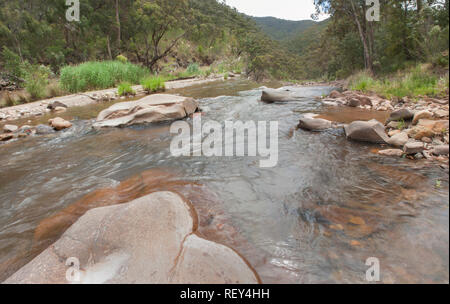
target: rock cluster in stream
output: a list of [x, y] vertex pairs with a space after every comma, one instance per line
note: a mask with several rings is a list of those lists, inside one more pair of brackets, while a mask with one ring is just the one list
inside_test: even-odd
[[25, 138], [34, 135], [44, 135], [53, 133], [56, 131], [60, 131], [72, 127], [72, 123], [66, 120], [59, 117], [51, 119], [48, 122], [49, 125], [42, 125], [33, 126], [25, 125], [19, 126], [11, 124], [7, 124], [3, 126], [3, 132], [0, 136], [0, 142], [6, 142], [15, 139]]
[[[357, 141], [380, 144], [388, 147], [377, 152], [385, 156], [406, 157], [419, 160], [424, 159], [441, 161], [448, 164], [449, 148], [449, 105], [448, 99], [425, 98], [415, 101], [407, 98], [391, 101], [376, 95], [368, 95], [352, 91], [341, 92], [333, 91], [328, 96], [320, 99], [325, 105], [357, 107], [368, 110], [391, 111], [390, 115], [385, 125], [376, 120], [366, 121], [355, 121], [347, 125], [343, 125], [348, 139]], [[337, 126], [332, 122], [326, 123], [321, 119], [314, 119], [311, 114], [300, 118], [299, 128], [310, 131], [318, 131]]]

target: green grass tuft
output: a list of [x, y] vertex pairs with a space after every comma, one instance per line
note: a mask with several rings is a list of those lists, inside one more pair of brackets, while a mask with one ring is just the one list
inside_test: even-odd
[[124, 83], [120, 83], [120, 84], [118, 87], [118, 92], [119, 96], [125, 96], [134, 95], [137, 93], [133, 90], [132, 85], [132, 84], [128, 82], [122, 82]]
[[165, 90], [165, 82], [162, 77], [158, 76], [154, 76], [156, 77], [149, 77], [142, 80], [141, 84], [143, 88], [147, 93], [151, 93], [163, 91]]
[[349, 88], [353, 90], [368, 92], [374, 92], [379, 94], [388, 98], [398, 97], [401, 98], [407, 96], [413, 98], [424, 96], [436, 97], [444, 95], [448, 92], [448, 81], [446, 77], [442, 78], [437, 77], [427, 65], [419, 65], [411, 69], [404, 71], [402, 71], [393, 76], [377, 79], [374, 78], [363, 72], [350, 77], [349, 80]]
[[67, 66], [61, 69], [60, 85], [65, 90], [73, 93], [91, 90], [111, 88], [122, 82], [128, 82], [132, 84], [139, 84], [141, 80], [149, 74], [147, 69], [131, 63], [116, 61], [103, 61], [101, 62], [88, 62], [75, 66]]

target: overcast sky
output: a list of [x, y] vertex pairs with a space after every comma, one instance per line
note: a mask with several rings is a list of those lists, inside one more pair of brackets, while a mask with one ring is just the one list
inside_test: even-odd
[[236, 7], [237, 10], [248, 15], [260, 17], [271, 16], [283, 19], [292, 20], [300, 20], [311, 19], [311, 14], [315, 13], [314, 0], [226, 0], [225, 2], [232, 7]]

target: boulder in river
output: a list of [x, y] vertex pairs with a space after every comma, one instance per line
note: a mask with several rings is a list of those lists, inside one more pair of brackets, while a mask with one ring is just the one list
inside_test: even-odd
[[382, 150], [378, 151], [378, 154], [385, 156], [401, 157], [404, 154], [402, 150], [398, 149], [385, 149], [387, 150]]
[[356, 95], [351, 95], [347, 98], [348, 102], [348, 105], [351, 107], [368, 106], [372, 106], [372, 102], [371, 99], [366, 96], [357, 95], [355, 94]]
[[274, 89], [270, 90], [263, 90], [261, 98], [261, 101], [268, 103], [281, 102], [285, 102], [297, 100], [298, 98], [294, 97], [290, 91], [272, 90]]
[[298, 128], [309, 131], [322, 131], [327, 129], [331, 129], [332, 125], [331, 121], [330, 121], [323, 119], [308, 117], [302, 117], [299, 122]]
[[437, 135], [441, 135], [441, 134], [446, 132], [449, 128], [449, 120], [438, 120], [420, 119], [416, 126], [408, 130], [408, 136], [417, 140], [421, 140], [423, 137], [427, 137], [432, 138]]
[[347, 138], [358, 141], [368, 142], [375, 143], [385, 143], [390, 139], [385, 132], [385, 128], [379, 121], [375, 120], [370, 121], [356, 121], [344, 127], [346, 134]]
[[425, 119], [429, 119], [433, 117], [433, 113], [427, 110], [422, 110], [424, 111], [419, 111], [416, 113], [415, 114], [413, 120], [413, 125], [415, 125], [420, 121], [418, 120]]
[[329, 94], [329, 96], [330, 98], [335, 99], [343, 97], [344, 95], [338, 91], [334, 90]]
[[198, 108], [198, 103], [195, 99], [175, 95], [163, 94], [154, 94], [135, 101], [116, 103], [107, 109], [102, 111], [97, 117], [97, 121], [94, 125], [95, 128], [110, 127], [124, 127], [139, 124], [154, 123], [182, 119], [194, 113]]
[[435, 146], [432, 151], [433, 154], [438, 156], [445, 155], [449, 155], [449, 145], [438, 145], [440, 146]]
[[69, 107], [65, 104], [59, 101], [54, 101], [50, 103], [47, 107], [47, 109], [54, 110], [56, 110], [58, 108], [67, 108]]
[[55, 131], [52, 127], [45, 125], [41, 124], [37, 126], [36, 125], [35, 130], [37, 135], [42, 135], [54, 133]]
[[421, 142], [409, 142], [405, 144], [404, 149], [405, 154], [410, 155], [421, 153], [425, 150], [425, 147], [423, 143]]
[[[231, 283], [252, 284], [259, 283], [259, 278], [246, 261], [232, 249], [223, 245], [203, 239], [196, 234], [198, 219], [192, 205], [173, 192], [156, 192], [125, 204], [93, 209], [89, 211], [64, 233], [59, 240], [5, 281], [5, 283], [68, 283], [68, 277], [74, 283], [106, 283], [110, 284], [127, 283], [149, 283], [220, 284]], [[79, 266], [79, 275], [66, 277], [69, 267], [67, 261]]]
[[11, 125], [8, 124], [4, 125], [3, 130], [5, 133], [9, 133], [16, 132], [19, 128], [19, 127], [15, 125]]
[[72, 127], [72, 123], [59, 117], [54, 118], [49, 120], [49, 125], [58, 131]]
[[390, 114], [390, 116], [387, 121], [388, 123], [392, 121], [399, 121], [403, 120], [405, 121], [414, 119], [413, 118], [415, 113], [412, 111], [406, 108], [402, 108], [400, 109], [395, 111]]
[[13, 138], [14, 137], [13, 134], [9, 133], [5, 133], [7, 134], [0, 134], [0, 141], [7, 141]]
[[402, 147], [408, 142], [409, 138], [407, 132], [401, 132], [399, 133], [394, 135], [390, 138], [387, 141], [388, 144], [397, 147]]

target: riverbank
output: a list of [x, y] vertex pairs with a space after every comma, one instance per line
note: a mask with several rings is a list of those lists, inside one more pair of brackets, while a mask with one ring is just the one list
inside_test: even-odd
[[[11, 122], [15, 120], [37, 116], [41, 116], [52, 111], [63, 111], [68, 108], [84, 106], [98, 103], [115, 101], [116, 100], [125, 100], [127, 97], [119, 97], [117, 88], [112, 88], [110, 89], [100, 90], [81, 93], [52, 98], [15, 106], [2, 108], [0, 110], [0, 122]], [[170, 81], [165, 83], [166, 90], [180, 89], [196, 85], [204, 84], [216, 81], [224, 80], [224, 76], [215, 76], [210, 78], [198, 78]], [[141, 85], [137, 85], [132, 87], [136, 93], [135, 97], [138, 97], [146, 95], [146, 93]], [[58, 105], [51, 109], [54, 103]], [[238, 75], [232, 75], [236, 77]]]

